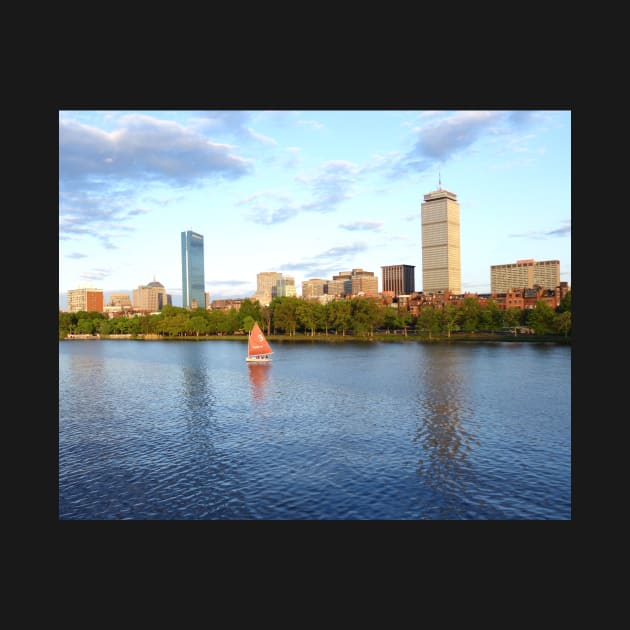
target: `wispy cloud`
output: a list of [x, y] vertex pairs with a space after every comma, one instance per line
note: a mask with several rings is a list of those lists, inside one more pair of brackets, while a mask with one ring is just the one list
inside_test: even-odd
[[571, 235], [571, 224], [570, 219], [562, 223], [565, 224], [557, 228], [546, 231], [533, 231], [507, 235], [512, 238], [524, 238], [528, 239], [541, 240], [549, 238], [565, 237]]
[[280, 269], [284, 271], [301, 271], [305, 277], [327, 277], [338, 273], [346, 268], [349, 259], [356, 254], [367, 250], [367, 244], [362, 242], [355, 242], [351, 244], [333, 247], [314, 256], [305, 258], [301, 261], [281, 265]]
[[340, 224], [339, 227], [346, 230], [351, 231], [380, 231], [384, 225], [384, 221], [357, 221], [352, 223], [346, 224]]
[[84, 254], [78, 252], [74, 252], [65, 256], [66, 258], [75, 259], [80, 259], [88, 257], [86, 256], [88, 255]]
[[425, 125], [418, 130], [418, 138], [412, 154], [418, 156], [428, 157], [437, 160], [444, 161], [454, 154], [468, 147], [484, 133], [497, 124], [504, 118], [504, 113], [495, 111], [466, 111], [457, 113], [450, 117]]
[[294, 168], [298, 167], [301, 161], [301, 149], [297, 147], [287, 147], [285, 150], [288, 156], [283, 165], [288, 168]]
[[298, 125], [310, 127], [317, 130], [325, 128], [323, 124], [317, 121], [313, 120], [307, 120], [301, 119], [297, 121]]
[[205, 285], [214, 286], [235, 286], [246, 285], [251, 284], [251, 281], [239, 280], [208, 280]]
[[111, 268], [94, 268], [94, 269], [83, 272], [80, 277], [86, 281], [100, 281], [108, 277], [112, 272]]
[[[341, 202], [351, 197], [352, 188], [359, 178], [360, 169], [355, 164], [345, 161], [331, 161], [324, 164], [316, 175], [310, 177], [303, 174], [297, 176], [295, 180], [304, 185], [311, 198], [307, 201], [297, 201], [285, 195], [279, 196], [271, 192], [260, 193], [241, 200], [237, 204], [248, 206], [250, 210], [249, 217], [254, 222], [267, 225], [285, 222], [302, 212], [311, 212], [326, 213], [333, 212]], [[279, 198], [281, 204], [273, 205], [274, 198]]]
[[[464, 151], [474, 150], [474, 144], [486, 138], [490, 139], [496, 136], [502, 136], [509, 140], [517, 130], [520, 134], [536, 119], [535, 112], [523, 111], [515, 112], [493, 111], [462, 111], [447, 114], [443, 117], [437, 117], [436, 112], [423, 112], [418, 118], [422, 124], [414, 129], [415, 141], [413, 148], [392, 163], [389, 172], [390, 179], [421, 172], [435, 167], [436, 163], [443, 163], [450, 159], [459, 157]], [[522, 151], [524, 146], [516, 144], [513, 149]]]

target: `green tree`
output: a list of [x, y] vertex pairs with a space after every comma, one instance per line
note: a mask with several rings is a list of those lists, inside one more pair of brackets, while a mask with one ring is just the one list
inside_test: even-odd
[[110, 320], [101, 320], [97, 323], [96, 328], [96, 332], [101, 335], [106, 335], [110, 334], [111, 327], [110, 322]]
[[80, 334], [94, 334], [96, 331], [96, 325], [94, 319], [84, 318], [80, 318], [77, 324], [77, 332]]
[[273, 326], [274, 330], [277, 328], [290, 335], [295, 335], [297, 324], [297, 312], [298, 304], [303, 301], [295, 297], [290, 297], [285, 296], [274, 298], [271, 303], [273, 314]]
[[451, 332], [458, 329], [458, 320], [460, 316], [460, 309], [455, 304], [449, 303], [442, 308], [440, 315], [440, 328], [447, 333], [447, 337], [451, 337]]
[[253, 316], [249, 315], [248, 315], [242, 320], [241, 327], [245, 332], [249, 333], [252, 329], [256, 321]]
[[200, 314], [196, 314], [189, 319], [187, 325], [187, 330], [198, 336], [202, 335], [206, 335], [208, 331], [208, 322], [205, 316]]
[[314, 336], [317, 323], [315, 317], [314, 304], [303, 300], [300, 300], [296, 307], [296, 316], [298, 325], [305, 330], [303, 331], [310, 330], [310, 336]]
[[541, 335], [550, 334], [554, 332], [554, 318], [555, 314], [553, 309], [543, 300], [539, 300], [534, 309], [529, 310], [528, 321], [528, 325], [534, 329], [535, 333]]
[[351, 301], [352, 325], [356, 335], [373, 337], [373, 333], [374, 327], [379, 325], [383, 321], [384, 313], [380, 307], [373, 300], [362, 298], [353, 298]]
[[239, 312], [239, 326], [244, 330], [248, 331], [252, 328], [247, 328], [244, 323], [247, 317], [251, 317], [255, 321], [261, 322], [261, 303], [257, 300], [247, 299], [242, 302]]
[[486, 303], [485, 307], [481, 309], [480, 320], [480, 324], [482, 328], [489, 330], [493, 332], [498, 330], [501, 328], [503, 320], [503, 314], [498, 305], [494, 300], [490, 299]]
[[566, 310], [562, 312], [556, 313], [555, 318], [555, 329], [560, 333], [564, 333], [566, 338], [571, 330], [572, 320], [572, 315], [570, 310]]
[[225, 320], [227, 319], [225, 311], [219, 310], [212, 310], [208, 315], [208, 334], [216, 334], [223, 331], [225, 324]]
[[504, 311], [504, 325], [508, 327], [515, 328], [521, 324], [522, 318], [522, 309], [511, 307]]
[[440, 312], [436, 310], [433, 305], [426, 305], [422, 307], [416, 323], [416, 328], [419, 333], [427, 332], [430, 341], [432, 339], [432, 335], [438, 333], [440, 326]]
[[350, 328], [352, 319], [352, 307], [350, 301], [344, 299], [342, 300], [336, 300], [330, 303], [332, 315], [332, 320], [336, 333], [340, 330], [342, 331], [342, 336], [345, 336], [346, 330]]
[[238, 312], [233, 306], [226, 312], [224, 312], [224, 318], [221, 325], [220, 332], [230, 335], [234, 334], [238, 330], [240, 329], [240, 324]]
[[567, 312], [571, 312], [571, 291], [568, 291], [557, 308], [557, 312], [560, 313]]
[[395, 329], [399, 327], [400, 320], [396, 309], [389, 307], [387, 307], [384, 313], [383, 320], [383, 325], [385, 329], [389, 332], [393, 329]]
[[478, 300], [472, 297], [465, 297], [460, 308], [460, 314], [462, 323], [462, 327], [465, 332], [475, 332], [479, 327], [480, 312], [481, 310]]

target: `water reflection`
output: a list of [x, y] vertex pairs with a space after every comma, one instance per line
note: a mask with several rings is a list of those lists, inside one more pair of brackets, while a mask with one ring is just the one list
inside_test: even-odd
[[185, 358], [185, 364], [182, 370], [182, 402], [188, 430], [196, 443], [206, 447], [210, 446], [208, 442], [210, 426], [210, 422], [214, 419], [216, 404], [212, 384], [209, 378], [209, 370], [197, 346], [191, 346], [191, 352]]
[[[472, 419], [474, 412], [467, 402], [466, 388], [464, 379], [467, 367], [457, 360], [459, 356], [446, 347], [428, 351], [430, 360], [424, 363], [420, 373], [421, 384], [417, 410], [418, 424], [413, 441], [421, 447], [417, 470], [425, 485], [440, 493], [443, 500], [440, 518], [461, 518], [461, 514], [451, 513], [449, 506], [455, 503], [462, 505], [462, 496], [471, 485], [471, 468], [467, 460], [473, 444], [478, 442], [471, 431], [473, 427]], [[452, 502], [443, 499], [451, 493], [458, 498]]]
[[266, 384], [269, 378], [269, 372], [272, 367], [268, 364], [260, 364], [248, 363], [249, 373], [252, 395], [253, 398], [258, 401], [262, 401], [264, 398]]

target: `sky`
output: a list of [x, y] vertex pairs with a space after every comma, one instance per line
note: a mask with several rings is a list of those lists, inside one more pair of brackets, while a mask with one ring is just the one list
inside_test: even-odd
[[163, 284], [176, 306], [181, 306], [181, 231], [192, 230], [204, 235], [205, 283], [211, 299], [251, 297], [256, 290], [256, 274], [274, 270], [294, 278], [299, 297], [303, 279], [326, 278], [357, 267], [376, 274], [382, 291], [382, 266], [403, 264], [415, 266], [415, 290], [422, 291], [421, 205], [424, 195], [441, 187], [456, 194], [460, 207], [460, 228], [462, 292], [490, 292], [490, 266], [525, 259], [560, 260], [560, 279], [571, 284], [571, 111], [561, 110], [417, 111], [389, 110], [113, 111], [59, 111], [59, 309], [67, 310], [67, 290], [87, 286], [104, 290], [106, 304], [110, 293], [129, 292], [156, 279]]

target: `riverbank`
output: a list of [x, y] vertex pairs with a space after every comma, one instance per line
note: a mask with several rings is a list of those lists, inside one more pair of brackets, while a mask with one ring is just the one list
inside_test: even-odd
[[[345, 343], [349, 342], [358, 343], [382, 342], [389, 343], [463, 343], [498, 342], [553, 343], [571, 345], [571, 336], [525, 334], [511, 335], [491, 333], [452, 333], [450, 337], [446, 335], [434, 335], [430, 338], [426, 335], [413, 333], [409, 335], [379, 332], [369, 336], [362, 336], [319, 333], [313, 336], [300, 333], [293, 335], [268, 335], [267, 339], [272, 343]], [[247, 342], [247, 335], [163, 336], [155, 334], [137, 335], [127, 334], [117, 335], [69, 335], [65, 338], [59, 340], [134, 340], [157, 341], [236, 341]]]

